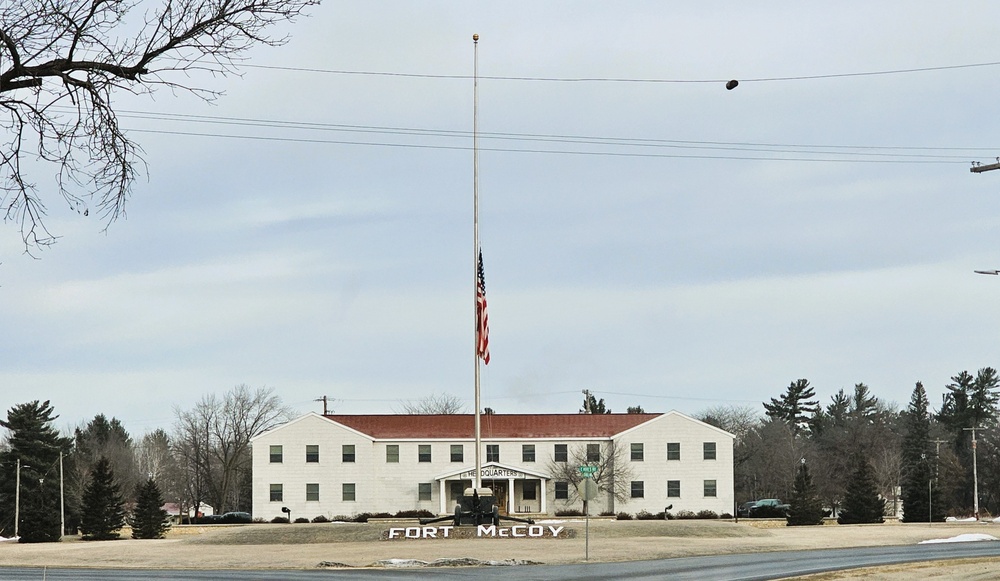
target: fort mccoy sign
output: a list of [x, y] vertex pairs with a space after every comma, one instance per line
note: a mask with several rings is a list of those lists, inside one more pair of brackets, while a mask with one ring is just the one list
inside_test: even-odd
[[576, 535], [562, 526], [525, 525], [499, 526], [491, 525], [485, 525], [456, 527], [452, 525], [442, 526], [427, 526], [397, 527], [389, 528], [383, 535], [384, 540], [412, 540], [458, 538], [464, 539], [469, 538], [570, 538]]

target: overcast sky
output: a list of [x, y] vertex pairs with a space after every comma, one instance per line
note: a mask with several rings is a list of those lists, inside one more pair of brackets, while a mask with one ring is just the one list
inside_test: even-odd
[[446, 392], [473, 401], [473, 33], [480, 34], [480, 228], [489, 304], [491, 364], [482, 368], [483, 404], [501, 412], [576, 412], [588, 388], [617, 412], [638, 404], [649, 412], [695, 412], [720, 404], [756, 404], [780, 394], [795, 379], [808, 378], [825, 404], [836, 391], [864, 381], [876, 396], [905, 406], [916, 381], [922, 381], [936, 407], [951, 375], [1000, 364], [1000, 278], [973, 274], [973, 269], [1000, 267], [1000, 172], [970, 173], [970, 161], [993, 162], [1000, 153], [1000, 64], [997, 57], [1000, 5], [995, 2], [573, 2], [326, 1], [292, 26], [287, 46], [254, 50], [241, 77], [176, 79], [226, 93], [213, 105], [162, 89], [150, 99], [121, 95], [122, 123], [144, 148], [148, 170], [136, 184], [126, 218], [110, 226], [51, 202], [49, 227], [62, 237], [54, 247], [27, 257], [13, 223], [0, 230], [0, 409], [35, 399], [50, 399], [64, 428], [105, 412], [135, 434], [172, 425], [175, 410], [239, 384], [272, 387], [295, 411], [321, 411], [317, 398], [326, 395], [337, 413], [392, 413], [405, 401]]

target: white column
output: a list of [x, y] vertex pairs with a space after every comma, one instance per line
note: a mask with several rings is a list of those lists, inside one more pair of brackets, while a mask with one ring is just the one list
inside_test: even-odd
[[547, 514], [547, 499], [546, 495], [547, 481], [544, 479], [540, 479], [540, 495], [540, 512], [543, 514]]
[[514, 495], [514, 479], [509, 477], [508, 482], [508, 487], [507, 510], [507, 514], [512, 514], [513, 511], [511, 509], [512, 504]]
[[439, 482], [439, 514], [446, 514], [446, 480], [442, 478]]

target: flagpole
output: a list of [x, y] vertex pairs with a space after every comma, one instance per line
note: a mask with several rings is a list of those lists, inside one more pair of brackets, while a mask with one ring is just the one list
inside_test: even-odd
[[473, 255], [474, 291], [473, 295], [475, 328], [474, 343], [475, 378], [474, 414], [475, 438], [475, 464], [474, 487], [478, 489], [482, 486], [481, 476], [482, 468], [481, 447], [481, 424], [479, 346], [479, 301], [478, 297], [479, 289], [479, 237], [478, 233], [479, 177], [478, 120], [478, 34], [473, 34], [474, 50], [474, 122], [473, 126], [474, 188], [474, 250]]

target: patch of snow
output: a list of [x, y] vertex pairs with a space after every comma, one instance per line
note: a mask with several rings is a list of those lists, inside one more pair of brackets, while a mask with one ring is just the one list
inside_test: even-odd
[[945, 539], [937, 539], [921, 541], [919, 544], [952, 543], [959, 542], [997, 541], [1000, 539], [991, 535], [979, 533], [972, 533], [968, 534], [963, 534], [953, 537]]
[[428, 563], [424, 561], [413, 559], [385, 559], [374, 562], [373, 566], [384, 567], [425, 567]]
[[374, 567], [397, 568], [440, 567], [469, 567], [492, 566], [508, 566], [535, 565], [540, 563], [531, 561], [516, 559], [490, 560], [482, 560], [471, 558], [442, 558], [429, 562], [413, 559], [389, 559], [377, 561], [369, 566]]
[[976, 522], [979, 520], [974, 517], [963, 518], [961, 519], [954, 517], [947, 517], [945, 522]]
[[18, 537], [14, 537], [8, 538], [0, 536], [0, 542], [16, 542], [20, 539]]

